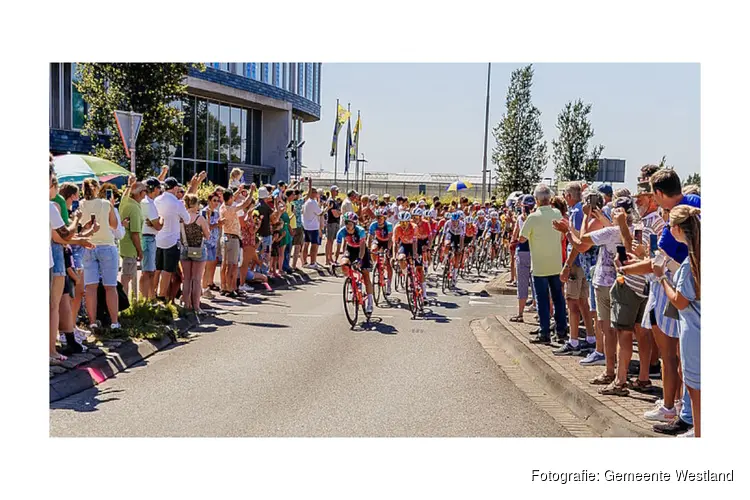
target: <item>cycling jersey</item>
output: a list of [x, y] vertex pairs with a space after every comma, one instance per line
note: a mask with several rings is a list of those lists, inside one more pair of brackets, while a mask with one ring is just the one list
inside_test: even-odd
[[478, 233], [483, 233], [487, 227], [488, 221], [486, 218], [485, 220], [481, 221], [477, 220], [475, 223]]
[[401, 224], [397, 225], [394, 230], [394, 239], [395, 243], [412, 244], [414, 240], [416, 232], [415, 229], [414, 224], [409, 223], [406, 228], [402, 227]]
[[492, 234], [496, 234], [500, 233], [501, 229], [501, 222], [496, 220], [493, 224], [492, 220], [488, 220], [487, 223], [486, 228], [490, 230], [488, 231]]
[[477, 233], [477, 228], [476, 224], [472, 223], [473, 224], [467, 224], [466, 227], [465, 233], [465, 237], [472, 237], [476, 235]]
[[373, 236], [380, 241], [385, 241], [389, 240], [393, 232], [393, 227], [390, 222], [385, 221], [383, 227], [379, 227], [378, 222], [376, 221], [369, 226], [369, 234]]
[[431, 230], [428, 221], [422, 220], [419, 224], [415, 224], [416, 228], [416, 235], [417, 239], [422, 240], [429, 238]]
[[366, 242], [366, 232], [360, 225], [356, 225], [353, 233], [348, 233], [346, 226], [340, 228], [337, 234], [336, 239], [337, 243], [340, 244], [345, 241], [348, 247], [357, 248], [362, 244]]
[[458, 236], [464, 235], [466, 227], [465, 222], [460, 220], [458, 221], [452, 221], [445, 226], [445, 235]]

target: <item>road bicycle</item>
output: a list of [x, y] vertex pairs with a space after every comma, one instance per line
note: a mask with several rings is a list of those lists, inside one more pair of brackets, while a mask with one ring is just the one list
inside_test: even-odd
[[369, 323], [372, 312], [368, 313], [365, 307], [365, 303], [367, 294], [360, 267], [358, 261], [349, 265], [346, 279], [343, 288], [343, 297], [345, 313], [348, 321], [352, 327], [356, 326], [360, 305], [368, 323]]
[[406, 279], [406, 294], [409, 307], [412, 314], [412, 318], [416, 320], [417, 314], [424, 315], [424, 300], [422, 284], [420, 282], [417, 276], [415, 266], [411, 257], [407, 258]]
[[444, 267], [442, 277], [442, 292], [444, 293], [452, 288], [456, 286], [456, 281], [453, 277], [452, 272], [454, 268], [454, 251], [452, 247], [445, 256], [443, 264]]
[[393, 271], [393, 282], [394, 288], [396, 292], [404, 292], [406, 288], [406, 276], [399, 264], [397, 259], [391, 259], [391, 267]]
[[381, 308], [383, 302], [390, 307], [391, 303], [389, 297], [386, 293], [387, 289], [388, 276], [387, 275], [387, 267], [385, 263], [387, 258], [387, 254], [385, 250], [380, 249], [373, 253], [374, 260], [373, 284], [373, 288], [375, 303]]

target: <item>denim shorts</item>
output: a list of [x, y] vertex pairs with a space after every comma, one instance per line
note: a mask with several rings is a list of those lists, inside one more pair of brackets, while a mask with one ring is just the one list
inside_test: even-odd
[[305, 243], [310, 243], [314, 245], [319, 245], [321, 241], [320, 240], [320, 235], [319, 230], [304, 230], [304, 239]]
[[53, 276], [64, 276], [66, 275], [63, 246], [60, 244], [53, 242], [51, 245], [54, 264], [53, 267]]
[[154, 235], [142, 235], [141, 239], [142, 243], [143, 258], [141, 264], [141, 268], [143, 272], [156, 272], [156, 244]]
[[217, 257], [217, 246], [210, 246], [206, 245], [205, 247], [206, 259], [204, 259], [208, 262], [212, 262], [216, 261]]
[[119, 256], [117, 247], [106, 245], [104, 246], [98, 246], [92, 249], [85, 249], [83, 258], [84, 270], [84, 285], [90, 285], [98, 284], [101, 279], [104, 286], [116, 286], [119, 266]]
[[271, 247], [273, 242], [273, 238], [272, 235], [268, 235], [270, 236], [260, 237], [260, 241], [261, 253], [268, 252]]
[[71, 245], [72, 255], [74, 267], [77, 270], [83, 270], [83, 260], [84, 248], [79, 245]]

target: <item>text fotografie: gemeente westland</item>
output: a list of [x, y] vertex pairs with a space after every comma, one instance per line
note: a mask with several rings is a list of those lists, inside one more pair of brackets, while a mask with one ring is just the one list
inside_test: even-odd
[[696, 472], [685, 469], [683, 470], [676, 470], [672, 473], [666, 471], [646, 472], [622, 472], [611, 470], [607, 470], [603, 473], [584, 470], [573, 472], [560, 472], [532, 470], [532, 482], [557, 482], [563, 484], [579, 482], [598, 482], [602, 480], [609, 482], [667, 482], [671, 481], [686, 482], [733, 482], [733, 470], [722, 472], [707, 470]]

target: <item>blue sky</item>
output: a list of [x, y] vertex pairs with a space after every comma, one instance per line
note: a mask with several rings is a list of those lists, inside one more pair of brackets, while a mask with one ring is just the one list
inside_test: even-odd
[[[487, 64], [406, 64], [369, 63], [347, 64], [323, 63], [321, 88], [321, 121], [305, 125], [303, 162], [307, 167], [332, 170], [334, 160], [329, 156], [336, 98], [345, 106], [350, 101], [353, 117], [361, 110], [363, 127], [360, 145], [372, 171], [409, 172], [481, 173]], [[542, 125], [550, 156], [547, 175], [552, 176], [551, 141], [558, 135], [555, 126], [557, 115], [567, 101], [579, 98], [593, 105], [590, 119], [595, 131], [594, 141], [605, 146], [603, 157], [626, 159], [626, 185], [633, 187], [640, 165], [657, 162], [667, 154], [667, 163], [674, 165], [681, 177], [700, 170], [700, 68], [698, 64], [549, 63], [534, 65], [532, 100], [541, 112]], [[490, 128], [497, 124], [505, 110], [505, 98], [511, 72], [524, 64], [493, 63], [490, 110]], [[339, 172], [343, 172], [343, 155], [339, 153]], [[342, 132], [339, 147], [343, 150], [346, 138]], [[494, 142], [490, 135], [489, 155]]]

